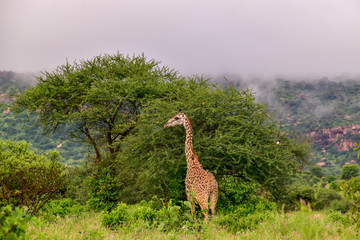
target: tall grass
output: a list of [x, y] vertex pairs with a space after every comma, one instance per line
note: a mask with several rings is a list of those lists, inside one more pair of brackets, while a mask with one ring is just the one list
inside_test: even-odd
[[145, 226], [146, 222], [129, 225], [124, 225], [114, 229], [102, 226], [103, 213], [96, 213], [90, 212], [77, 216], [67, 216], [63, 218], [58, 217], [54, 222], [46, 222], [40, 218], [34, 218], [29, 223], [27, 229], [27, 235], [29, 239], [117, 239], [250, 239], [255, 240], [272, 239], [307, 239], [311, 240], [324, 239], [360, 239], [360, 235], [355, 225], [350, 224], [345, 217], [338, 213], [297, 211], [299, 212], [281, 213], [269, 212], [267, 218], [247, 229], [241, 230], [237, 232], [228, 231], [226, 226], [221, 226], [216, 222], [227, 216], [221, 215], [215, 216], [207, 224], [203, 223], [199, 223], [199, 227], [195, 229], [189, 229], [185, 228], [167, 231], [160, 231], [155, 228], [149, 229]]

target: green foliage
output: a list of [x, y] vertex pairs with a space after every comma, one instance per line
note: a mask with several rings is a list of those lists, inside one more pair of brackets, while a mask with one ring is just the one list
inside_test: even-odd
[[15, 206], [27, 206], [27, 211], [30, 215], [34, 215], [48, 200], [52, 199], [65, 182], [64, 166], [57, 161], [60, 157], [58, 152], [49, 152], [46, 156], [37, 154], [29, 149], [29, 145], [25, 142], [17, 142], [0, 140], [0, 205], [6, 205], [11, 204]]
[[61, 191], [63, 196], [61, 197], [70, 198], [83, 205], [88, 201], [90, 197], [91, 187], [90, 185], [92, 181], [93, 168], [92, 165], [86, 162], [81, 165], [77, 166], [68, 166], [66, 169], [67, 183]]
[[240, 205], [232, 210], [232, 212], [225, 215], [222, 215], [215, 219], [215, 224], [219, 225], [234, 233], [248, 229], [255, 229], [259, 223], [265, 220], [268, 220], [273, 217], [272, 213], [276, 212], [277, 208], [275, 204], [263, 198], [257, 198], [250, 201], [249, 200], [246, 204]]
[[284, 204], [286, 210], [293, 210], [298, 209], [298, 204], [300, 199], [302, 199], [309, 203], [313, 202], [315, 198], [315, 188], [311, 186], [304, 184], [304, 185], [296, 183], [288, 186], [287, 187], [287, 194], [283, 196], [283, 199], [282, 204]]
[[47, 220], [53, 220], [58, 216], [62, 218], [69, 215], [78, 215], [85, 211], [85, 207], [81, 205], [77, 202], [73, 200], [68, 198], [64, 198], [64, 199], [53, 200], [44, 205], [44, 206], [37, 215], [43, 217]]
[[360, 141], [359, 143], [355, 143], [353, 144], [357, 147], [353, 148], [354, 151], [357, 151], [357, 158], [360, 159]]
[[345, 226], [347, 226], [351, 225], [352, 221], [349, 217], [349, 216], [344, 214], [340, 210], [338, 211], [331, 211], [328, 216], [329, 219], [331, 219], [331, 221], [340, 223]]
[[334, 211], [338, 211], [344, 214], [344, 213], [348, 212], [350, 208], [350, 204], [346, 201], [342, 199], [338, 199], [340, 200], [333, 200], [330, 204], [330, 205], [329, 209]]
[[323, 177], [324, 175], [323, 171], [322, 173], [322, 168], [318, 166], [314, 165], [310, 165], [312, 166], [309, 166], [309, 170], [313, 176], [315, 176], [319, 178]]
[[104, 153], [114, 159], [122, 147], [122, 143], [137, 125], [138, 119], [144, 104], [155, 98], [160, 98], [167, 95], [168, 90], [164, 86], [176, 84], [178, 78], [176, 72], [166, 67], [159, 67], [160, 63], [154, 60], [147, 60], [144, 55], [130, 57], [119, 54], [98, 56], [91, 59], [60, 66], [52, 72], [45, 72], [37, 78], [37, 85], [26, 90], [24, 94], [18, 95], [12, 107], [17, 113], [27, 109], [28, 113], [40, 115], [38, 121], [49, 132], [61, 129], [69, 134], [73, 138], [86, 143], [94, 150], [96, 163], [100, 163]]
[[117, 182], [115, 178], [113, 170], [108, 168], [99, 168], [94, 172], [95, 176], [90, 181], [91, 190], [90, 193], [90, 197], [86, 204], [87, 208], [97, 211], [110, 211], [116, 206], [119, 201], [119, 187]]
[[350, 213], [352, 218], [357, 224], [359, 228], [360, 226], [360, 177], [354, 177], [347, 181], [342, 181], [340, 185], [341, 190], [343, 191], [346, 199], [350, 201], [352, 205], [351, 204]]
[[251, 200], [255, 193], [258, 187], [256, 183], [247, 182], [247, 183], [242, 182], [238, 179], [231, 176], [224, 176], [222, 180], [219, 181], [220, 184], [219, 189], [226, 189], [226, 191], [220, 191], [218, 198], [222, 200], [217, 203], [217, 209], [223, 212], [232, 212], [236, 209], [241, 205]]
[[0, 239], [26, 239], [26, 234], [27, 221], [31, 220], [29, 216], [25, 213], [23, 209], [17, 208], [17, 207], [13, 209], [9, 204], [8, 206], [2, 207], [0, 213]]
[[147, 202], [143, 201], [138, 204], [134, 205], [127, 205], [124, 203], [119, 203], [115, 209], [105, 215], [102, 222], [103, 225], [108, 227], [115, 228], [119, 226], [125, 227], [126, 226], [131, 226], [141, 224], [142, 227], [150, 229], [156, 229], [162, 231], [166, 231], [188, 227], [192, 228], [196, 226], [196, 222], [194, 222], [190, 213], [190, 203], [186, 201], [181, 203], [180, 205], [176, 205], [171, 201], [159, 208], [153, 207], [157, 205], [152, 201]]
[[[338, 202], [343, 200], [340, 194], [340, 193], [332, 189], [322, 188], [318, 190], [315, 197], [315, 201], [313, 201], [312, 206], [313, 209], [316, 210], [320, 210], [334, 207], [335, 208], [338, 206], [331, 206], [331, 205], [334, 201], [338, 201], [337, 202], [333, 204], [343, 204]], [[336, 210], [338, 209], [334, 209], [332, 210]]]
[[[186, 173], [186, 165], [184, 147], [185, 131], [181, 126], [164, 130], [162, 125], [180, 108], [190, 117], [193, 129], [194, 150], [197, 154], [204, 168], [214, 173], [221, 187], [226, 185], [220, 181], [227, 181], [224, 176], [231, 176], [244, 184], [248, 183], [261, 185], [276, 198], [280, 197], [288, 178], [301, 168], [306, 161], [307, 155], [307, 145], [299, 139], [286, 133], [281, 133], [276, 125], [268, 114], [265, 106], [257, 103], [249, 90], [239, 91], [231, 86], [225, 89], [215, 85], [209, 84], [207, 80], [200, 77], [193, 77], [173, 88], [166, 99], [156, 99], [148, 103], [148, 106], [140, 116], [138, 126], [130, 137], [122, 154], [118, 156], [119, 175], [124, 174], [128, 182], [125, 186], [124, 191], [133, 191], [135, 199], [129, 199], [130, 202], [142, 199], [147, 199], [154, 194], [164, 198], [185, 197], [183, 183]], [[276, 145], [277, 139], [281, 139], [281, 145]], [[220, 192], [227, 192], [225, 188]]]
[[352, 164], [348, 165], [344, 165], [343, 167], [340, 175], [340, 179], [345, 180], [349, 180], [353, 177], [355, 177], [359, 176], [359, 166], [355, 164]]

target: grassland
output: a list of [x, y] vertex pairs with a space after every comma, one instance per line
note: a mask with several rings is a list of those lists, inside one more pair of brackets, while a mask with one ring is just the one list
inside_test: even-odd
[[227, 230], [225, 226], [221, 227], [217, 224], [217, 220], [223, 216], [214, 216], [208, 224], [199, 224], [196, 228], [190, 229], [185, 227], [180, 230], [163, 232], [156, 229], [157, 228], [149, 229], [144, 227], [143, 223], [127, 226], [122, 226], [112, 230], [101, 225], [101, 220], [104, 213], [93, 213], [87, 212], [77, 216], [67, 216], [63, 218], [58, 217], [55, 221], [47, 222], [40, 218], [35, 218], [28, 224], [27, 231], [27, 235], [29, 239], [112, 239], [250, 239], [254, 240], [259, 239], [290, 239], [307, 239], [311, 240], [336, 239], [360, 239], [360, 234], [356, 227], [349, 222], [346, 217], [338, 213], [298, 211], [287, 213], [269, 213], [267, 220], [255, 225], [250, 229], [246, 229], [235, 233]]

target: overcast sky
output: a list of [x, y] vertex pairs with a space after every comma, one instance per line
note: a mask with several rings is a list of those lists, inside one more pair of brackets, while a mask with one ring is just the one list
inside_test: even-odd
[[8, 70], [24, 72], [51, 70], [57, 66], [65, 63], [67, 58], [71, 63], [76, 59], [90, 58], [103, 53], [144, 54], [149, 58], [154, 58], [184, 74], [209, 74], [218, 75], [225, 74], [252, 75], [323, 75], [360, 74], [360, 0], [176, 0], [0, 0], [0, 70]]

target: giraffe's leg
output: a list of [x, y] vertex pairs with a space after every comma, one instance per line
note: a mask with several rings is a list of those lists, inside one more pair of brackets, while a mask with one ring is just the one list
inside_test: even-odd
[[191, 214], [194, 220], [195, 209], [195, 205], [194, 198], [192, 195], [191, 191], [186, 191], [188, 201], [190, 202], [191, 206]]
[[208, 214], [209, 210], [208, 209], [208, 196], [199, 196], [197, 199], [198, 202], [203, 214], [204, 214], [204, 219], [206, 223], [208, 219]]
[[217, 201], [218, 195], [218, 191], [217, 189], [215, 190], [210, 193], [209, 204], [210, 212], [208, 213], [212, 214], [215, 214], [215, 209]]

